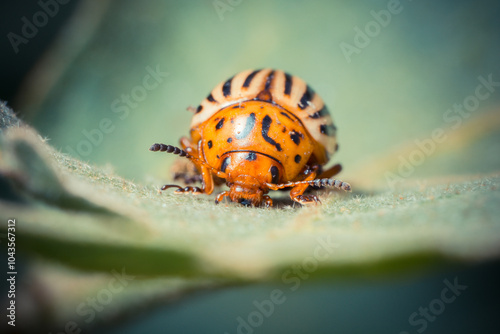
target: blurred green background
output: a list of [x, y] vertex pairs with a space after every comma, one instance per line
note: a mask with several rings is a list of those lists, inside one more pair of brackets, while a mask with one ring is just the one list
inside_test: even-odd
[[[443, 119], [446, 111], [475, 93], [479, 75], [500, 82], [499, 4], [493, 1], [355, 1], [167, 1], [108, 1], [79, 1], [74, 13], [24, 84], [12, 105], [57, 148], [85, 160], [102, 165], [110, 162], [118, 173], [130, 178], [140, 179], [149, 174], [166, 176], [165, 167], [146, 149], [154, 142], [177, 143], [180, 136], [187, 134], [191, 115], [185, 107], [198, 105], [217, 83], [244, 69], [270, 67], [283, 69], [306, 80], [325, 100], [338, 126], [340, 149], [334, 160], [343, 163], [345, 172], [369, 172], [369, 160], [401, 144], [429, 137], [435, 128], [447, 129], [456, 122]], [[497, 171], [500, 164], [498, 149], [498, 130], [488, 130], [471, 149], [440, 160], [429, 159], [416, 170], [415, 176]], [[493, 111], [499, 115], [500, 93], [495, 92], [483, 100], [464, 122]], [[148, 75], [147, 67], [169, 74], [152, 90], [144, 89], [143, 79]], [[104, 118], [108, 133], [95, 131]], [[26, 51], [27, 45], [19, 45], [19, 55]], [[347, 43], [358, 50], [348, 53]], [[167, 166], [175, 157], [164, 157]], [[383, 24], [376, 23], [375, 16], [380, 16]], [[359, 29], [368, 34], [360, 37]]]
[[[500, 5], [498, 1], [459, 1], [402, 0], [386, 25], [377, 24], [372, 12], [387, 11], [391, 1], [292, 1], [236, 0], [150, 1], [82, 0], [59, 6], [59, 12], [15, 53], [8, 38], [3, 38], [1, 99], [7, 100], [25, 121], [35, 127], [53, 146], [82, 160], [105, 166], [130, 179], [169, 178], [168, 167], [175, 157], [160, 157], [147, 151], [153, 142], [176, 144], [180, 136], [187, 135], [191, 115], [185, 107], [197, 105], [217, 83], [244, 69], [270, 67], [282, 69], [307, 81], [325, 100], [337, 124], [340, 149], [334, 160], [344, 165], [343, 180], [360, 180], [372, 175], [383, 182], [385, 173], [375, 171], [389, 161], [390, 170], [397, 172], [399, 157], [410, 151], [415, 140], [429, 138], [434, 129], [445, 129], [452, 139], [438, 155], [428, 159], [411, 174], [412, 178], [496, 172], [500, 166], [499, 143], [500, 87], [483, 100], [455, 130], [443, 117], [454, 104], [461, 104], [476, 91], [480, 76], [500, 82]], [[445, 271], [403, 282], [377, 281], [316, 285], [302, 289], [255, 333], [295, 332], [300, 333], [351, 333], [416, 331], [408, 323], [408, 315], [438, 296], [445, 278], [452, 279], [456, 274], [471, 286], [470, 294], [459, 303], [451, 305], [440, 319], [428, 327], [426, 333], [488, 332], [492, 315], [498, 311], [498, 266], [486, 265], [462, 271]], [[133, 323], [124, 320], [120, 329], [104, 328], [101, 333], [182, 332], [236, 332], [236, 318], [251, 313], [254, 299], [263, 300], [274, 287], [256, 286], [203, 294], [184, 303], [159, 309]], [[2, 5], [2, 36], [14, 32], [20, 34], [23, 16], [31, 17], [42, 8], [34, 0]], [[168, 73], [154, 89], [144, 89], [144, 77], [157, 68]], [[375, 28], [362, 46], [358, 31]], [[358, 49], [347, 58], [342, 49], [347, 43]]]

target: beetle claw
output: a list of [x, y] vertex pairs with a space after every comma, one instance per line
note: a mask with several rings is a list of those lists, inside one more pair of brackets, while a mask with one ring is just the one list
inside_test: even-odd
[[313, 204], [314, 205], [321, 204], [321, 202], [317, 196], [315, 195], [299, 195], [294, 198], [291, 199], [303, 205], [309, 205]]
[[272, 207], [273, 205], [273, 201], [270, 196], [266, 195], [265, 194], [263, 198], [264, 204], [264, 205], [267, 209], [267, 207]]
[[229, 192], [227, 191], [225, 191], [217, 195], [216, 199], [215, 200], [215, 204], [219, 204], [225, 197], [229, 195]]
[[177, 192], [180, 188], [181, 190], [181, 187], [177, 185], [170, 185], [168, 184], [161, 187], [161, 189], [162, 191], [173, 187], [177, 187], [179, 189], [175, 191]]
[[195, 187], [187, 186], [183, 188], [177, 185], [164, 185], [161, 189], [161, 190], [165, 190], [169, 188], [175, 187], [179, 188], [174, 191], [174, 194], [181, 194], [190, 193], [193, 195], [198, 195], [203, 193], [203, 190], [198, 187]]

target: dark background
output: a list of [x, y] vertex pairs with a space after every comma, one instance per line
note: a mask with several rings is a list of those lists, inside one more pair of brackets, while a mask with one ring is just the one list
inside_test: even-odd
[[[58, 14], [51, 18], [46, 26], [40, 29], [35, 37], [31, 39], [29, 43], [19, 45], [19, 53], [15, 53], [7, 37], [9, 32], [20, 34], [22, 23], [21, 19], [23, 16], [30, 17], [41, 9], [36, 1], [20, 0], [15, 2], [9, 1], [0, 1], [0, 28], [2, 38], [0, 44], [2, 52], [1, 55], [1, 69], [2, 79], [0, 83], [0, 99], [7, 101], [15, 110], [17, 105], [13, 102], [20, 88], [22, 83], [29, 71], [33, 68], [40, 57], [50, 46], [68, 18], [73, 12], [78, 1], [70, 1], [67, 5], [60, 6]], [[20, 115], [22, 118], [22, 111]]]

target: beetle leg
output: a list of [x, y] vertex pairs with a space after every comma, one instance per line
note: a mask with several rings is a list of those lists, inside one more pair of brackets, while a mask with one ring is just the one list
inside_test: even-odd
[[[199, 182], [201, 183], [204, 181], [204, 177], [202, 174], [202, 164], [196, 163], [192, 158], [190, 163], [185, 160], [177, 160], [172, 167], [173, 175], [174, 180], [181, 180], [186, 185]], [[185, 137], [181, 137], [180, 142], [181, 147], [191, 156], [196, 157], [201, 160], [203, 160], [203, 156], [200, 150], [201, 140], [197, 146], [192, 143], [189, 138]], [[213, 185], [220, 185], [224, 183], [224, 179], [217, 176], [216, 178], [213, 178]], [[206, 180], [207, 186], [210, 190], [210, 186], [208, 184], [208, 180]], [[214, 172], [212, 169], [212, 175]]]
[[161, 190], [165, 190], [169, 188], [170, 188], [174, 187], [179, 188], [173, 192], [176, 194], [179, 194], [190, 193], [194, 195], [198, 195], [203, 193], [203, 190], [198, 187], [195, 187], [187, 186], [183, 188], [177, 185], [164, 185], [161, 189]]
[[213, 191], [214, 187], [213, 177], [210, 171], [205, 166], [201, 167], [202, 173], [202, 187], [197, 187], [187, 186], [183, 188], [177, 185], [164, 185], [160, 190], [165, 190], [174, 187], [179, 188], [173, 193], [178, 194], [190, 193], [194, 195], [202, 194], [206, 194], [210, 195]]
[[176, 181], [177, 180], [181, 180], [185, 185], [201, 182], [203, 181], [202, 175], [198, 174], [190, 175], [186, 172], [187, 173], [174, 173], [173, 179]]
[[194, 194], [205, 193], [210, 195], [213, 191], [213, 177], [210, 168], [218, 174], [226, 174], [216, 170], [212, 168], [207, 164], [199, 159], [191, 155], [184, 150], [174, 146], [170, 145], [160, 144], [156, 143], [151, 146], [149, 150], [156, 152], [158, 151], [176, 154], [182, 157], [186, 157], [192, 161], [195, 165], [201, 169], [203, 181], [201, 189], [197, 187], [188, 187], [182, 188], [176, 185], [166, 185], [162, 187], [162, 191], [171, 187], [175, 187], [179, 188], [174, 193], [181, 193], [190, 192]]
[[202, 175], [202, 189], [205, 194], [209, 195], [213, 192], [214, 188], [214, 183], [212, 174], [208, 168], [204, 166], [201, 167]]
[[294, 197], [293, 198], [291, 194], [292, 201], [293, 200], [303, 205], [316, 204], [321, 204], [321, 202], [317, 196], [315, 195], [297, 195]]
[[193, 183], [202, 182], [202, 176], [199, 170], [194, 163], [186, 159], [177, 159], [174, 163], [170, 169], [171, 174], [172, 173], [174, 182], [179, 180], [186, 185], [193, 184]]
[[187, 107], [186, 110], [193, 113], [196, 113], [196, 108], [190, 105], [190, 106]]
[[266, 195], [264, 195], [263, 198], [263, 200], [265, 207], [272, 207], [273, 205], [273, 201], [270, 196]]
[[180, 144], [183, 149], [190, 155], [194, 156], [198, 156], [198, 154], [196, 146], [192, 143], [190, 139], [186, 137], [181, 137], [180, 140]]
[[303, 181], [306, 182], [295, 184], [290, 192], [291, 199], [301, 204], [316, 204], [321, 203], [316, 195], [303, 195], [309, 185], [308, 181], [312, 181], [316, 178], [319, 167], [318, 166], [314, 166], [308, 170], [306, 168], [305, 172], [307, 176]]
[[217, 195], [216, 199], [215, 200], [215, 204], [219, 204], [225, 197], [229, 196], [229, 191], [225, 191]]
[[326, 170], [321, 172], [318, 177], [319, 178], [330, 178], [336, 175], [341, 172], [342, 168], [343, 167], [339, 164], [337, 164]]

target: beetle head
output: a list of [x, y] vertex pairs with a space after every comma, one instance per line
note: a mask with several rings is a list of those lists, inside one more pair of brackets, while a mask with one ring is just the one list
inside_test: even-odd
[[239, 175], [227, 185], [231, 186], [230, 187], [229, 194], [229, 198], [234, 202], [240, 203], [246, 205], [258, 206], [262, 202], [263, 196], [265, 193], [260, 182], [256, 178], [252, 176], [246, 175]]

